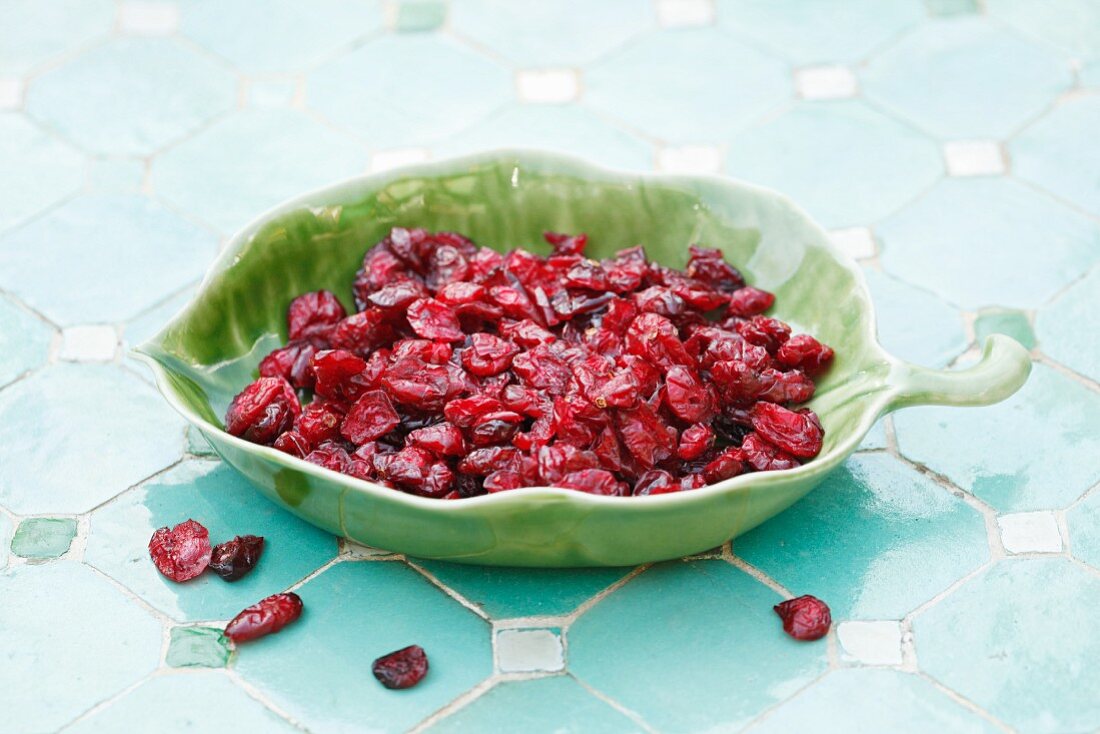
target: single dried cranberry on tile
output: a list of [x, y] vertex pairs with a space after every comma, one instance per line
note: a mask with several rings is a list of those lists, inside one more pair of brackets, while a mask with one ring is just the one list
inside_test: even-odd
[[809, 410], [796, 412], [772, 403], [758, 402], [753, 407], [751, 419], [754, 430], [760, 437], [791, 455], [802, 458], [811, 458], [820, 453], [823, 441], [823, 430], [815, 415]]
[[171, 528], [163, 527], [155, 531], [148, 544], [151, 559], [160, 573], [173, 581], [182, 582], [192, 579], [200, 575], [210, 563], [212, 550], [207, 529], [192, 518]]
[[827, 368], [834, 358], [834, 351], [829, 347], [822, 344], [816, 339], [810, 335], [800, 334], [792, 337], [781, 346], [776, 355], [776, 361], [788, 368], [797, 368], [812, 376], [819, 374]]
[[288, 337], [291, 341], [301, 339], [327, 341], [327, 335], [337, 323], [347, 315], [343, 306], [333, 292], [321, 290], [300, 295], [289, 304], [287, 316]]
[[250, 572], [258, 562], [264, 547], [264, 540], [263, 536], [243, 535], [213, 547], [209, 568], [226, 581], [234, 581], [238, 580]]
[[375, 678], [385, 687], [389, 689], [406, 689], [414, 686], [422, 680], [428, 672], [429, 664], [425, 651], [419, 645], [411, 645], [378, 658], [372, 664], [372, 672]]
[[303, 609], [303, 602], [296, 593], [286, 592], [272, 595], [243, 610], [229, 622], [224, 631], [227, 638], [236, 643], [240, 643], [256, 639], [279, 631], [299, 618]]
[[349, 410], [344, 418], [340, 428], [341, 435], [354, 444], [359, 445], [385, 436], [398, 426], [401, 421], [388, 396], [382, 390], [372, 390], [362, 394]]
[[811, 595], [805, 595], [781, 602], [772, 608], [781, 619], [784, 631], [793, 638], [802, 641], [810, 641], [819, 639], [825, 636], [828, 632], [832, 622], [830, 610], [826, 603]]

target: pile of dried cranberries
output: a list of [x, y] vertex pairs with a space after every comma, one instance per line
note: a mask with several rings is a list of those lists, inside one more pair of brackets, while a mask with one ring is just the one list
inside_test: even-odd
[[262, 360], [259, 378], [234, 399], [225, 418], [229, 433], [271, 446], [323, 467], [421, 496], [454, 499], [530, 486], [558, 486], [601, 495], [648, 495], [695, 489], [745, 472], [790, 469], [820, 453], [824, 431], [810, 409], [791, 408], [814, 395], [813, 377], [828, 367], [834, 352], [809, 335], [792, 336], [789, 325], [764, 315], [775, 296], [750, 286], [717, 250], [692, 246], [685, 272], [648, 262], [641, 247], [632, 247], [600, 262], [584, 257], [586, 235], [545, 234], [554, 252], [546, 258], [518, 249], [503, 255], [455, 233], [396, 228], [366, 254], [352, 287], [358, 311], [349, 315], [331, 291], [310, 292], [293, 300], [288, 311], [288, 343]]

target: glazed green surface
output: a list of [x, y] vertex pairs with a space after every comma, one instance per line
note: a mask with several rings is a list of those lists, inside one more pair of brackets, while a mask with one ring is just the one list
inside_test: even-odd
[[[907, 366], [888, 356], [875, 342], [872, 310], [861, 274], [851, 262], [831, 248], [823, 231], [787, 199], [767, 190], [715, 177], [658, 177], [620, 174], [550, 154], [504, 151], [357, 179], [302, 197], [266, 215], [231, 241], [192, 303], [140, 351], [149, 357], [164, 395], [209, 439], [216, 451], [272, 499], [319, 526], [363, 543], [420, 557], [500, 565], [559, 566], [627, 565], [685, 555], [713, 547], [763, 522], [801, 498], [853, 451], [878, 416], [897, 407], [920, 404], [978, 405], [1002, 400], [1022, 385], [1031, 366], [1025, 349], [1002, 335], [991, 338], [980, 363], [965, 372], [940, 372]], [[685, 265], [688, 245], [696, 242], [720, 248], [753, 284], [777, 293], [773, 314], [834, 347], [838, 356], [811, 403], [826, 429], [821, 456], [795, 471], [746, 475], [695, 492], [642, 498], [604, 498], [561, 489], [533, 488], [450, 502], [415, 497], [327, 471], [274, 450], [245, 442], [221, 431], [221, 417], [231, 398], [253, 378], [258, 361], [285, 336], [285, 305], [299, 293], [327, 287], [351, 305], [350, 284], [366, 249], [396, 225], [460, 231], [481, 244], [504, 251], [518, 247], [544, 252], [543, 230], [588, 232], [591, 256], [600, 257], [632, 244], [644, 244], [649, 257], [676, 268]]]

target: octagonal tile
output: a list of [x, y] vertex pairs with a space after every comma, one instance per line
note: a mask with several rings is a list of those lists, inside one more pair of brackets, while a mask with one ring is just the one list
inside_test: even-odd
[[1042, 3], [1029, 0], [985, 0], [990, 15], [1007, 23], [1022, 34], [1045, 42], [1078, 59], [1100, 59], [1100, 5], [1091, 0], [1046, 0]]
[[[741, 42], [724, 30], [714, 28], [649, 33], [585, 70], [585, 100], [594, 108], [656, 138], [671, 142], [692, 144], [721, 142], [735, 131], [781, 103], [790, 95], [791, 85], [789, 70], [783, 62]], [[697, 104], [703, 98], [707, 104]]]
[[230, 233], [284, 199], [366, 170], [366, 151], [356, 142], [300, 111], [281, 109], [243, 110], [230, 116], [162, 155], [154, 164], [152, 177], [154, 187], [165, 199], [203, 219], [226, 233]]
[[96, 153], [142, 155], [150, 153], [181, 137], [216, 115], [232, 108], [235, 100], [235, 79], [225, 68], [170, 39], [122, 38], [98, 47], [39, 77], [30, 86], [26, 95], [26, 111], [85, 149]]
[[[793, 694], [826, 669], [825, 645], [799, 643], [784, 634], [772, 606], [782, 599], [774, 592], [723, 560], [684, 562], [676, 561], [654, 566], [583, 614], [569, 629], [569, 667], [577, 677], [637, 713], [658, 730], [672, 733], [705, 730], [738, 730], [763, 710]], [[660, 634], [654, 634], [653, 623], [659, 623]]]
[[1082, 330], [1082, 325], [1094, 323], [1097, 305], [1100, 301], [1100, 268], [1095, 268], [1090, 274], [1072, 286], [1052, 303], [1037, 314], [1036, 327], [1044, 353], [1084, 375], [1100, 382], [1100, 342]]
[[230, 60], [237, 67], [251, 73], [290, 72], [315, 64], [364, 35], [380, 30], [383, 26], [382, 3], [378, 0], [313, 0], [307, 4], [286, 0], [192, 0], [181, 5], [181, 31], [203, 46]]
[[568, 675], [531, 680], [499, 683], [472, 703], [426, 730], [435, 734], [481, 734], [485, 732], [521, 731], [525, 734], [581, 734], [585, 732], [598, 732], [602, 734], [616, 734], [639, 733], [643, 730], [623, 714], [596, 698]]
[[149, 385], [113, 366], [57, 364], [0, 392], [0, 445], [5, 446], [5, 459], [0, 464], [0, 503], [19, 514], [85, 512], [175, 461], [181, 456], [183, 424]]
[[[270, 503], [236, 471], [218, 462], [189, 460], [94, 511], [89, 521], [91, 529], [84, 560], [126, 586], [154, 606], [181, 621], [227, 619], [264, 596], [292, 585], [336, 556], [337, 545], [334, 537]], [[208, 528], [213, 545], [231, 539], [236, 535], [253, 534], [266, 538], [263, 554], [254, 571], [232, 584], [208, 573], [183, 585], [164, 578], [149, 561], [148, 540], [157, 528], [175, 525], [191, 517]]]
[[41, 0], [8, 0], [0, 5], [0, 28], [4, 29], [4, 43], [0, 48], [0, 76], [24, 74], [39, 64], [110, 32], [115, 16], [115, 4], [109, 0], [52, 0], [46, 3]]
[[[0, 649], [4, 649], [5, 663], [0, 669], [0, 701], [5, 723], [13, 732], [54, 731], [87, 709], [133, 683], [156, 668], [161, 649], [161, 625], [89, 568], [74, 562], [62, 561], [44, 566], [22, 566], [0, 575]], [[104, 630], [125, 630], [125, 634], [105, 634]]]
[[1096, 415], [1100, 414], [1100, 396], [1048, 367], [1037, 363], [1028, 381], [1017, 394], [997, 405], [981, 409], [935, 408], [916, 408], [900, 412], [894, 418], [899, 450], [914, 461], [921, 462], [1002, 511], [1013, 512], [1061, 507], [1069, 504], [1100, 479], [1100, 464], [1085, 458], [1100, 455], [1100, 433], [1096, 429]]
[[[1019, 182], [1003, 178], [944, 179], [927, 194], [882, 223], [877, 229], [882, 245], [880, 260], [885, 270], [899, 278], [933, 292], [958, 306], [972, 310], [994, 305], [1031, 308], [1041, 305], [1060, 289], [1085, 272], [1100, 256], [1100, 225]], [[1042, 257], [1036, 257], [1037, 243], [1041, 243]]]
[[801, 103], [779, 117], [755, 126], [730, 140], [727, 173], [783, 191], [829, 228], [865, 225], [894, 211], [936, 181], [944, 173], [939, 148], [924, 136], [857, 101]]
[[145, 196], [117, 194], [93, 194], [76, 198], [34, 221], [0, 238], [0, 285], [61, 326], [122, 321], [165, 298], [189, 282], [198, 279], [218, 249], [214, 236]]
[[537, 616], [554, 616], [567, 615], [590, 598], [627, 574], [630, 568], [547, 569], [476, 566], [432, 561], [417, 560], [416, 563], [492, 617], [498, 619]]
[[[319, 68], [309, 78], [308, 103], [335, 122], [355, 131], [374, 149], [432, 144], [464, 129], [481, 119], [511, 97], [513, 81], [507, 69], [444, 36], [423, 35], [379, 38]], [[426, 74], [421, 71], [423, 59], [430, 59], [435, 67], [448, 70], [446, 74]]]
[[719, 21], [730, 29], [753, 37], [798, 65], [856, 62], [907, 28], [920, 22], [924, 16], [924, 9], [918, 0], [826, 0], [822, 2], [806, 3], [799, 0], [718, 0]]
[[810, 593], [827, 601], [836, 619], [899, 619], [986, 561], [989, 555], [984, 522], [980, 514], [946, 490], [887, 454], [865, 454], [852, 457], [807, 497], [777, 517], [734, 541], [733, 553], [767, 573], [796, 595]]
[[8, 174], [0, 178], [0, 231], [17, 225], [78, 190], [84, 184], [85, 164], [81, 156], [68, 146], [56, 140], [35, 127], [19, 115], [0, 115], [0, 168]]
[[439, 155], [455, 155], [475, 152], [498, 147], [514, 146], [547, 149], [568, 154], [579, 155], [599, 164], [621, 168], [650, 169], [653, 163], [653, 150], [651, 145], [630, 133], [611, 125], [583, 107], [567, 105], [513, 105], [467, 130], [448, 138], [434, 149]]
[[[274, 703], [314, 731], [405, 731], [488, 676], [492, 670], [489, 626], [404, 564], [393, 561], [340, 562], [298, 589], [305, 608], [301, 622], [242, 652], [236, 666], [241, 676], [266, 693]], [[396, 694], [381, 687], [369, 672], [370, 660], [411, 644], [422, 645], [430, 659], [431, 671], [418, 686]]]
[[833, 672], [783, 705], [752, 731], [762, 733], [783, 734], [801, 731], [822, 734], [844, 734], [850, 732], [901, 732], [909, 730], [918, 722], [923, 729], [948, 734], [993, 734], [1001, 730], [940, 692], [929, 682], [915, 675], [891, 670], [859, 669], [841, 669]]
[[966, 349], [967, 343], [962, 317], [957, 311], [932, 294], [902, 282], [879, 271], [865, 270], [875, 309], [878, 339], [885, 349], [896, 357], [925, 366], [938, 367], [944, 366]]
[[270, 711], [236, 685], [222, 672], [200, 671], [156, 676], [143, 683], [125, 696], [65, 730], [74, 734], [105, 734], [147, 731], [152, 718], [157, 734], [224, 731], [228, 728], [240, 732], [300, 732], [296, 728]]
[[450, 7], [450, 23], [453, 30], [524, 66], [579, 65], [590, 62], [621, 45], [633, 35], [652, 25], [650, 3], [645, 0], [604, 0], [595, 3], [584, 0], [559, 0], [553, 3], [516, 3], [505, 0], [455, 0]]
[[944, 139], [1005, 138], [1051, 102], [1073, 83], [1068, 65], [1056, 54], [997, 27], [982, 18], [971, 16], [927, 23], [872, 60], [862, 75], [863, 89], [868, 96], [904, 116], [929, 132]]
[[1009, 144], [1016, 175], [1033, 182], [1100, 217], [1100, 146], [1095, 145], [1095, 132], [1100, 126], [1100, 95], [1076, 97], [1065, 101], [1031, 126]]
[[25, 372], [45, 363], [52, 336], [52, 330], [40, 320], [0, 295], [0, 386], [7, 384]]
[[1065, 559], [1032, 559], [1002, 561], [914, 619], [914, 631], [920, 668], [1019, 731], [1040, 734], [1095, 730], [1100, 724], [1100, 668], [1094, 664], [1100, 652], [1100, 638], [1083, 632], [1095, 627], [1094, 611], [1100, 603], [1100, 580]]

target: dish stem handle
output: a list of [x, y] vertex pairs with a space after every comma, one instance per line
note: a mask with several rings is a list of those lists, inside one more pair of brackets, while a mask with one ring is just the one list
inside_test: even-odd
[[888, 379], [892, 387], [892, 393], [887, 411], [917, 405], [981, 406], [993, 404], [1009, 397], [1023, 386], [1031, 370], [1031, 360], [1028, 351], [1016, 341], [1003, 335], [993, 334], [986, 339], [980, 360], [974, 365], [962, 370], [935, 370], [904, 363], [898, 365], [892, 370]]

